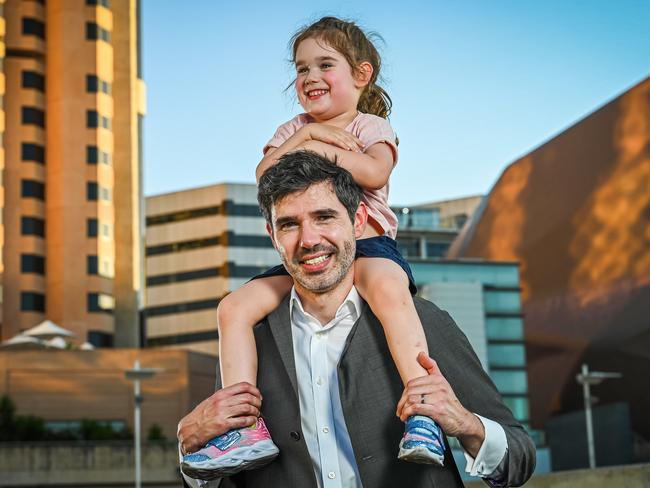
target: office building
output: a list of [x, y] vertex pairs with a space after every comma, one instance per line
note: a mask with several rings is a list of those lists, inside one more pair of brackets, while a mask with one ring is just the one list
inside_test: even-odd
[[144, 110], [144, 85], [141, 79], [138, 0], [7, 0], [0, 5], [4, 29], [4, 59], [0, 69], [4, 88], [4, 134], [0, 156], [2, 163], [2, 253], [0, 337], [4, 340], [47, 319], [75, 332], [78, 343], [89, 341], [97, 346], [138, 346], [143, 298], [141, 133]]
[[[584, 409], [582, 390], [574, 378], [584, 362], [591, 370], [620, 372], [624, 376], [591, 387], [601, 406], [623, 402], [628, 404], [638, 461], [648, 458], [650, 394], [638, 379], [650, 368], [650, 211], [650, 77], [642, 81], [507, 167], [450, 250], [452, 257], [478, 257], [490, 260], [515, 260], [520, 262], [521, 279], [532, 425], [541, 429], [551, 416]], [[596, 441], [608, 444], [609, 439], [596, 431]]]

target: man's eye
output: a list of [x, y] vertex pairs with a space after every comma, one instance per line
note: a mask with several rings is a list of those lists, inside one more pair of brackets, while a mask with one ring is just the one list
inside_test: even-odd
[[281, 230], [289, 230], [295, 227], [296, 225], [296, 223], [292, 222], [287, 222], [280, 225], [280, 227]]
[[318, 217], [317, 220], [323, 222], [330, 220], [334, 217], [330, 215], [322, 215]]

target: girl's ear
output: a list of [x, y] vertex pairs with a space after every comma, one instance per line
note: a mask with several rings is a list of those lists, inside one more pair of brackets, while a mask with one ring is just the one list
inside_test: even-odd
[[374, 70], [373, 66], [370, 62], [364, 61], [358, 66], [355, 77], [357, 86], [357, 88], [362, 88], [369, 84], [373, 74]]

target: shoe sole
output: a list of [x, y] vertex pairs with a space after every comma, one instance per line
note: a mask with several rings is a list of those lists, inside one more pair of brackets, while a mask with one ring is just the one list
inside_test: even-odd
[[210, 480], [233, 475], [243, 470], [262, 467], [272, 461], [279, 453], [277, 446], [270, 440], [258, 442], [252, 446], [240, 447], [228, 453], [227, 458], [224, 456], [190, 464], [183, 462], [181, 464], [182, 471], [188, 476], [196, 479], [205, 480]]
[[423, 446], [418, 446], [411, 448], [400, 448], [398, 456], [399, 460], [422, 464], [431, 464], [443, 466], [444, 455], [439, 455], [433, 454], [430, 450]]

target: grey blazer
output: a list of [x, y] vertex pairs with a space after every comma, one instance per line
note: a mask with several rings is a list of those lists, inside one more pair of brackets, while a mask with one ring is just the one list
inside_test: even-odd
[[[396, 406], [404, 388], [390, 354], [381, 325], [365, 303], [361, 316], [350, 332], [338, 368], [341, 403], [363, 485], [367, 488], [392, 488], [397, 486], [449, 488], [464, 486], [448, 447], [443, 468], [397, 461], [398, 444], [403, 433], [403, 424], [395, 415]], [[259, 364], [258, 385], [264, 397], [262, 413], [281, 455], [264, 468], [240, 473], [223, 482], [221, 486], [272, 488], [316, 488], [315, 474], [302, 433], [289, 313], [289, 301], [287, 297], [280, 307], [255, 328]], [[416, 307], [424, 326], [431, 357], [435, 359], [460, 401], [468, 410], [500, 423], [505, 431], [508, 444], [507, 474], [509, 486], [520, 486], [531, 476], [535, 465], [535, 448], [529, 436], [503, 403], [493, 383], [485, 372], [465, 336], [448, 314], [427, 301], [415, 297]]]

